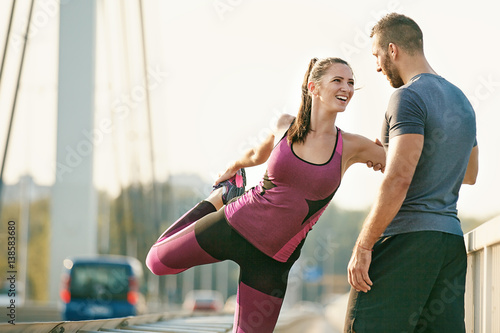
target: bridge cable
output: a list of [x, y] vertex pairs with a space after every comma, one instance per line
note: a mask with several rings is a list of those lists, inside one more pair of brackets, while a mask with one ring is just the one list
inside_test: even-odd
[[5, 145], [0, 172], [0, 217], [1, 215], [1, 202], [2, 204], [1, 196], [3, 188], [3, 176], [5, 168], [7, 155], [11, 136], [12, 132], [12, 128], [17, 102], [18, 93], [19, 93], [20, 82], [22, 75], [25, 56], [26, 51], [28, 43], [28, 35], [31, 23], [33, 11], [34, 4], [35, 0], [32, 0], [28, 16], [28, 21], [26, 25], [26, 31], [24, 37], [25, 42], [24, 43], [21, 56], [21, 60], [19, 65], [18, 72], [16, 87], [13, 100], [8, 128]]

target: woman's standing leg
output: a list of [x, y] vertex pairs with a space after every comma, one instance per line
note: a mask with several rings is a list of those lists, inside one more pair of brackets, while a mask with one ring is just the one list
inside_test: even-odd
[[287, 286], [289, 273], [292, 266], [298, 258], [300, 254], [301, 244], [286, 263], [281, 263], [265, 255], [257, 249], [254, 249], [264, 257], [261, 257], [254, 252], [250, 257], [245, 258], [240, 265], [241, 270], [237, 296], [237, 304], [236, 308], [233, 332], [239, 333], [262, 332], [273, 332], [275, 326], [281, 309]]
[[240, 281], [238, 286], [237, 297], [237, 304], [235, 310], [233, 326], [233, 332], [238, 333], [248, 333], [255, 332], [264, 333], [273, 331], [277, 322], [283, 301], [284, 295], [284, 290], [277, 289], [276, 292], [281, 297], [269, 295], [247, 285]]
[[219, 260], [231, 259], [240, 265], [240, 278], [238, 289], [233, 331], [239, 333], [247, 333], [256, 332], [261, 333], [272, 332], [276, 324], [281, 308], [287, 285], [289, 272], [293, 264], [299, 257], [302, 244], [297, 248], [288, 261], [284, 263], [274, 260], [260, 251], [246, 240], [230, 227], [221, 210], [213, 215], [220, 215], [219, 219], [213, 219], [211, 223], [200, 223], [195, 225], [195, 234], [201, 248]]

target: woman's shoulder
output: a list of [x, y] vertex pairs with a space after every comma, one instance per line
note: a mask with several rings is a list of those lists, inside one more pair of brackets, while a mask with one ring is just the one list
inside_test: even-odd
[[353, 142], [357, 142], [358, 140], [362, 140], [367, 139], [363, 136], [358, 134], [347, 132], [343, 130], [340, 130], [343, 138], [343, 140], [345, 140]]
[[289, 114], [281, 114], [278, 119], [276, 123], [274, 130], [273, 128], [273, 132], [275, 139], [274, 145], [275, 143], [275, 145], [283, 138], [285, 134], [288, 130], [295, 119], [296, 117]]
[[296, 117], [292, 115], [288, 114], [281, 114], [276, 124], [276, 131], [279, 132], [286, 131], [290, 126], [295, 119]]

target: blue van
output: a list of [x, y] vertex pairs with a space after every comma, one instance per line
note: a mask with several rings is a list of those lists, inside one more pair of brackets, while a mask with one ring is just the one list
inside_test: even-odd
[[123, 256], [100, 256], [69, 258], [63, 261], [64, 270], [60, 295], [63, 305], [62, 317], [65, 321], [88, 320], [132, 316], [140, 313], [145, 305], [144, 298], [139, 290], [142, 283], [143, 273], [141, 264], [136, 258]]

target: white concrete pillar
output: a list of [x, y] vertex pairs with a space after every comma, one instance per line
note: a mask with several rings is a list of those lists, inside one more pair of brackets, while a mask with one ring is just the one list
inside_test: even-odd
[[93, 163], [94, 129], [93, 119], [94, 105], [95, 46], [96, 0], [72, 0], [60, 2], [59, 59], [56, 176], [52, 194], [50, 268], [49, 289], [51, 302], [58, 301], [62, 263], [66, 257], [97, 253], [97, 220], [96, 197], [93, 181]]

